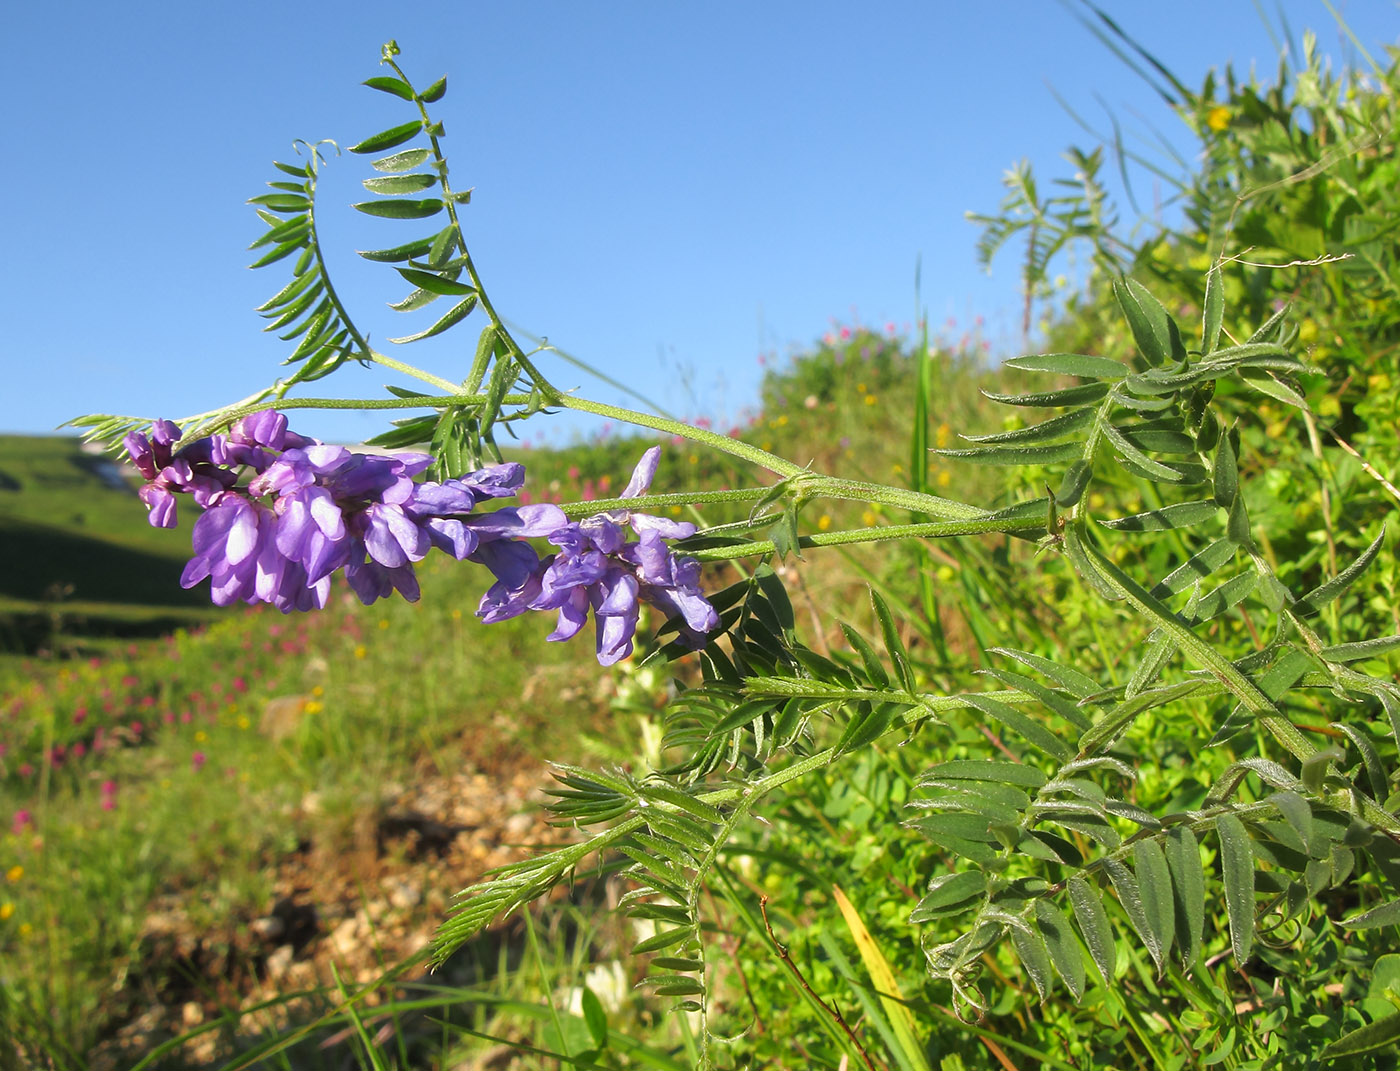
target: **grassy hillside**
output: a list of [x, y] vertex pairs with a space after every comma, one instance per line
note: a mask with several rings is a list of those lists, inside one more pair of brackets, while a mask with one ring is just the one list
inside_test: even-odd
[[157, 635], [211, 616], [207, 598], [178, 586], [179, 575], [188, 554], [188, 533], [150, 528], [134, 486], [109, 457], [84, 451], [76, 437], [0, 436], [0, 560], [8, 563], [0, 573], [0, 653], [32, 652], [60, 644], [87, 648], [111, 638]]

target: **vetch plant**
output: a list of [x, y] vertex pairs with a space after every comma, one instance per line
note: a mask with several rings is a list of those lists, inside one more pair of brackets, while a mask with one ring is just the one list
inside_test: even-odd
[[[1183, 326], [1138, 282], [1120, 278], [1112, 288], [1130, 354], [1041, 353], [1007, 362], [1033, 386], [988, 397], [1025, 415], [1006, 430], [929, 448], [932, 395], [924, 345], [909, 488], [825, 476], [729, 435], [559, 391], [502, 322], [468, 250], [459, 214], [470, 198], [450, 183], [441, 125], [428, 110], [446, 94], [445, 79], [416, 90], [388, 44], [372, 88], [403, 99], [414, 117], [349, 149], [375, 158], [362, 213], [395, 220], [439, 220], [438, 230], [361, 256], [391, 266], [414, 290], [392, 307], [410, 313], [447, 297], [451, 308], [395, 346], [443, 334], [476, 315], [486, 320], [461, 381], [421, 370], [371, 347], [337, 294], [316, 229], [322, 145], [309, 146], [254, 203], [266, 226], [256, 267], [290, 263], [290, 280], [259, 310], [292, 346], [289, 376], [237, 403], [177, 423], [101, 415], [78, 419], [93, 438], [124, 445], [143, 477], [152, 524], [174, 525], [178, 494], [200, 507], [186, 585], [209, 579], [215, 602], [267, 601], [286, 611], [322, 608], [338, 570], [362, 600], [418, 593], [414, 567], [433, 548], [486, 566], [493, 578], [477, 613], [489, 623], [535, 610], [556, 612], [555, 641], [576, 635], [594, 615], [598, 661], [608, 666], [632, 654], [643, 601], [669, 616], [648, 664], [698, 650], [699, 675], [668, 702], [658, 769], [559, 767], [551, 813], [586, 836], [498, 871], [466, 891], [433, 946], [439, 962], [492, 922], [541, 898], [594, 858], [628, 879], [620, 907], [650, 930], [632, 951], [646, 960], [650, 992], [702, 1017], [699, 1064], [723, 1062], [717, 1017], [734, 1047], [746, 1024], [715, 991], [727, 969], [710, 926], [748, 927], [762, 949], [803, 980], [802, 999], [827, 1026], [829, 1052], [873, 1066], [868, 1040], [816, 992], [776, 937], [766, 904], [744, 886], [734, 858], [777, 852], [803, 779], [831, 778], [898, 743], [921, 762], [900, 822], [857, 835], [900, 841], [917, 875], [906, 918], [921, 927], [924, 993], [903, 982], [907, 1007], [876, 983], [864, 1007], [893, 1064], [929, 1068], [932, 1020], [1006, 1015], [999, 985], [1017, 966], [1049, 1018], [1067, 1014], [1093, 990], [1113, 991], [1135, 1062], [1177, 1067], [1198, 1059], [1180, 1024], [1196, 1014], [1219, 1044], [1208, 1061], [1255, 1067], [1351, 1057], [1400, 1039], [1400, 1014], [1338, 1012], [1330, 1030], [1290, 1033], [1283, 1020], [1235, 1029], [1236, 1004], [1271, 996], [1250, 981], [1257, 961], [1283, 979], [1289, 942], [1360, 931], [1388, 949], [1400, 918], [1400, 794], [1396, 791], [1400, 696], [1389, 661], [1400, 636], [1344, 635], [1325, 611], [1363, 584], [1389, 538], [1377, 524], [1356, 560], [1302, 588], [1285, 583], [1254, 512], [1269, 459], [1245, 454], [1237, 415], [1260, 400], [1311, 412], [1301, 384], [1312, 377], [1285, 307], [1240, 341], [1225, 332], [1226, 264], [1207, 274], [1199, 330]], [[850, 620], [864, 610], [834, 608], [848, 650], [821, 652], [803, 641], [776, 560], [865, 543], [998, 540], [963, 590], [1012, 593], [1030, 570], [1054, 597], [1066, 635], [1046, 626], [1040, 606], [1002, 595], [1001, 615], [1025, 624], [1029, 646], [979, 636], [976, 675], [946, 656], [931, 556], [917, 555], [918, 583], [870, 593], [873, 644]], [[502, 460], [495, 433], [566, 407], [675, 437], [757, 466], [772, 483], [652, 494], [660, 450], [650, 447], [616, 499], [494, 507], [526, 486], [522, 466]], [[371, 443], [396, 455], [362, 454], [292, 433], [285, 414], [318, 407], [416, 411]], [[1013, 500], [977, 505], [928, 493], [928, 455], [1012, 472]], [[380, 365], [424, 384], [377, 399], [308, 398], [295, 390], [352, 360]], [[894, 977], [849, 889], [834, 899], [871, 978]], [[909, 512], [909, 523], [840, 528], [823, 505], [809, 525], [802, 510], [819, 499]], [[746, 520], [712, 526], [663, 517], [672, 506], [747, 506]], [[706, 591], [704, 564], [760, 560], [727, 588]], [[835, 895], [809, 872], [805, 892]]]

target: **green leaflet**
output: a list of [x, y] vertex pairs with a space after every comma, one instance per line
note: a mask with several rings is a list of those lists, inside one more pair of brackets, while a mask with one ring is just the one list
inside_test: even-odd
[[1010, 932], [1013, 945], [1041, 1000], [1047, 999], [1052, 985], [1051, 962], [1045, 942], [1039, 933], [1028, 927], [1024, 929], [1012, 925]]
[[1125, 377], [1129, 371], [1123, 364], [1104, 357], [1066, 353], [1053, 353], [1021, 356], [1004, 362], [1005, 366], [1027, 371], [1036, 371], [1094, 379], [1119, 379]]
[[447, 77], [443, 76], [434, 82], [419, 94], [419, 99], [425, 103], [435, 103], [445, 96], [447, 85]]
[[1196, 837], [1188, 826], [1180, 825], [1171, 828], [1166, 834], [1165, 854], [1175, 892], [1174, 909], [1177, 940], [1186, 966], [1193, 965], [1200, 953], [1205, 914], [1205, 878]]
[[409, 140], [422, 131], [423, 127], [421, 121], [416, 120], [378, 133], [350, 147], [348, 151], [358, 154], [365, 154], [378, 152], [395, 147]]
[[964, 779], [974, 781], [990, 781], [1023, 786], [1037, 790], [1046, 783], [1046, 775], [1035, 767], [1023, 764], [997, 760], [970, 760], [953, 760], [935, 765], [921, 776], [919, 783], [934, 780]]
[[1041, 656], [1011, 648], [995, 647], [989, 649], [989, 653], [997, 654], [1012, 658], [1049, 678], [1076, 698], [1081, 700], [1101, 689], [1098, 682], [1077, 670], [1051, 661]]
[[415, 98], [411, 87], [405, 82], [396, 78], [380, 76], [365, 80], [362, 84], [371, 88], [394, 95], [406, 101], [411, 101]]
[[414, 173], [410, 174], [401, 174], [363, 180], [362, 184], [368, 192], [389, 196], [420, 192], [435, 185], [438, 180], [434, 175]]
[[1073, 753], [1068, 745], [1044, 726], [1006, 704], [988, 696], [977, 694], [968, 694], [963, 697], [967, 704], [987, 714], [1020, 735], [1036, 748], [1063, 762], [1069, 759]]
[[415, 257], [428, 253], [434, 240], [430, 237], [417, 240], [399, 246], [377, 251], [358, 251], [358, 255], [365, 259], [378, 262], [391, 262], [408, 261]]
[[1043, 898], [1035, 903], [1035, 920], [1054, 968], [1064, 981], [1077, 1001], [1084, 995], [1085, 968], [1080, 948], [1067, 919], [1052, 905]]
[[1113, 292], [1128, 323], [1139, 351], [1150, 365], [1155, 366], [1183, 361], [1185, 353], [1176, 325], [1159, 301], [1144, 287], [1134, 280], [1125, 277], [1113, 280]]
[[1400, 899], [1394, 899], [1342, 921], [1343, 926], [1349, 929], [1370, 929], [1400, 924]]
[[1346, 663], [1384, 656], [1390, 652], [1400, 648], [1400, 634], [1350, 643], [1342, 644], [1324, 648], [1320, 653], [1321, 657], [1329, 662]]
[[1096, 890], [1082, 877], [1075, 875], [1068, 879], [1067, 885], [1070, 902], [1091, 957], [1099, 970], [1106, 984], [1112, 985], [1115, 977], [1116, 965], [1116, 948], [1111, 925], [1106, 911]]
[[1143, 913], [1151, 938], [1147, 945], [1160, 973], [1174, 939], [1174, 896], [1169, 867], [1164, 853], [1157, 840], [1149, 838], [1138, 841], [1134, 846], [1133, 863], [1142, 902]]
[[473, 286], [429, 272], [413, 268], [397, 268], [398, 273], [411, 284], [424, 290], [440, 295], [456, 296], [469, 294], [477, 292]]
[[474, 291], [467, 296], [428, 329], [411, 335], [388, 339], [395, 344], [403, 344], [432, 337], [447, 330], [466, 317], [475, 308], [478, 298]]
[[1221, 269], [1218, 265], [1207, 273], [1203, 306], [1202, 351], [1207, 356], [1212, 355], [1217, 349], [1222, 328], [1224, 309], [1224, 286]]
[[1142, 532], [1186, 528], [1218, 517], [1219, 507], [1214, 501], [1204, 500], [1178, 503], [1142, 513], [1098, 522], [1104, 527], [1119, 531]]
[[1008, 395], [982, 390], [982, 394], [990, 400], [1013, 406], [1047, 408], [1075, 406], [1099, 401], [1109, 392], [1109, 384], [1102, 382], [1092, 382], [1054, 391], [1029, 393], [1018, 395]]
[[1029, 427], [999, 433], [977, 436], [960, 436], [967, 441], [981, 444], [1004, 443], [1032, 443], [1043, 442], [1066, 435], [1093, 421], [1097, 411], [1090, 407], [1084, 407]]
[[394, 173], [408, 171], [427, 161], [432, 155], [431, 150], [419, 148], [405, 151], [373, 161], [371, 165], [374, 169], [388, 173]]
[[1361, 576], [1373, 561], [1382, 545], [1386, 534], [1384, 526], [1381, 532], [1353, 563], [1344, 569], [1336, 576], [1322, 584], [1298, 600], [1294, 610], [1303, 615], [1317, 613], [1326, 605], [1337, 598]]
[[1110, 878], [1123, 908], [1140, 939], [1149, 952], [1160, 973], [1164, 950], [1161, 946], [1157, 932], [1151, 924], [1147, 915], [1140, 884], [1132, 871], [1119, 859], [1110, 857], [1103, 860], [1102, 867]]
[[1321, 1058], [1329, 1061], [1362, 1054], [1392, 1047], [1400, 1040], [1400, 1013], [1388, 1015], [1348, 1033], [1324, 1048], [1320, 1054]]
[[419, 200], [408, 199], [387, 201], [364, 202], [352, 204], [352, 208], [371, 216], [394, 219], [418, 219], [431, 217], [442, 211], [444, 205], [440, 199], [431, 198]]
[[968, 909], [986, 893], [986, 879], [981, 870], [973, 870], [937, 876], [930, 883], [928, 892], [911, 912], [909, 918], [910, 924], [918, 924]]
[[1250, 839], [1242, 821], [1230, 812], [1218, 816], [1215, 823], [1220, 846], [1221, 875], [1224, 886], [1232, 950], [1237, 966], [1242, 967], [1250, 957], [1254, 933], [1254, 857]]
[[997, 446], [968, 449], [936, 449], [931, 452], [941, 456], [969, 461], [976, 464], [1004, 466], [1053, 465], [1071, 461], [1080, 457], [1084, 448], [1079, 443], [1071, 442], [1057, 445], [1039, 446]]

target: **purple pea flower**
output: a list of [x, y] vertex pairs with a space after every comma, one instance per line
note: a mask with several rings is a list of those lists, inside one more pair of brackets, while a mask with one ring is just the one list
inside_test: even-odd
[[[585, 627], [590, 608], [595, 619], [596, 651], [600, 664], [611, 665], [632, 653], [641, 602], [648, 602], [682, 620], [681, 635], [691, 646], [703, 646], [705, 635], [717, 626], [719, 618], [698, 587], [699, 565], [694, 559], [674, 555], [664, 541], [694, 535], [695, 526], [621, 508], [563, 525], [546, 536], [560, 551], [542, 561], [515, 550], [507, 563], [491, 566], [499, 579], [483, 598], [477, 614], [489, 623], [510, 618], [531, 609], [557, 611], [556, 629], [546, 638], [554, 642], [570, 639]], [[646, 450], [619, 498], [637, 498], [649, 489], [659, 464], [660, 447]], [[628, 542], [625, 529], [629, 528], [640, 538]]]

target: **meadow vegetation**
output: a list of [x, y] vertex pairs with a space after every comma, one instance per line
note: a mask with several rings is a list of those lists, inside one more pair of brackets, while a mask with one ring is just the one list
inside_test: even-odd
[[[689, 654], [643, 627], [633, 657], [605, 670], [527, 616], [485, 628], [471, 619], [484, 581], [445, 559], [423, 563], [423, 600], [359, 606], [340, 588], [320, 613], [284, 617], [262, 607], [124, 646], [51, 628], [39, 654], [4, 661], [0, 918], [0, 1063], [79, 1068], [114, 1058], [113, 1036], [173, 993], [197, 1008], [187, 1040], [144, 1035], [146, 1066], [185, 1066], [196, 1050], [236, 1066], [533, 1067], [1205, 1068], [1394, 1067], [1400, 1032], [1400, 607], [1395, 553], [1400, 307], [1395, 61], [1332, 72], [1310, 47], [1266, 85], [1213, 73], [1198, 90], [1148, 64], [1203, 148], [1199, 167], [1137, 161], [1174, 182], [1182, 215], [1129, 232], [1096, 175], [1102, 158], [1079, 150], [1048, 198], [1027, 167], [1011, 172], [1002, 210], [982, 218], [987, 257], [1023, 251], [1028, 311], [1043, 315], [1044, 353], [989, 368], [977, 343], [852, 324], [766, 373], [759, 415], [718, 433], [811, 471], [761, 473], [682, 428], [667, 429], [654, 510], [700, 525], [683, 547], [701, 560], [725, 638]], [[450, 887], [406, 906], [446, 924], [408, 963], [313, 977], [255, 1013], [277, 944], [249, 938], [278, 895], [279, 866], [303, 858], [305, 876], [378, 872], [411, 841], [362, 835], [413, 782], [504, 771], [556, 761], [551, 830], [526, 818], [514, 836], [540, 845], [449, 906]], [[497, 335], [483, 349], [504, 379], [391, 435], [469, 454], [507, 396], [525, 413], [558, 401]], [[616, 494], [650, 433], [525, 454], [530, 500], [584, 505]], [[148, 919], [175, 899], [205, 958], [157, 962]], [[1078, 244], [1093, 268], [1080, 290], [1056, 291], [1057, 257]], [[663, 496], [766, 485], [768, 498], [684, 502]], [[335, 950], [328, 926], [305, 936], [295, 955]], [[55, 496], [23, 522], [71, 515], [74, 504]], [[981, 508], [939, 515], [945, 497]]]

